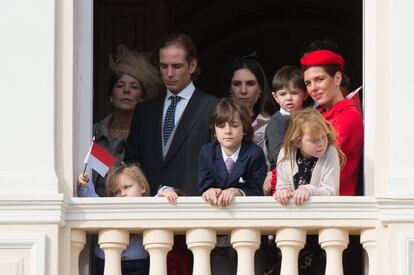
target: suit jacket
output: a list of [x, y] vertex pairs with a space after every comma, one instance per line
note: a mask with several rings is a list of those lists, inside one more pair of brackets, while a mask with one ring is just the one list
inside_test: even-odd
[[272, 115], [267, 125], [265, 132], [265, 138], [268, 155], [268, 160], [270, 163], [270, 170], [276, 167], [276, 163], [280, 150], [281, 146], [282, 146], [287, 129], [289, 121], [289, 115], [284, 115], [279, 111]]
[[262, 149], [258, 146], [251, 143], [243, 142], [240, 150], [239, 155], [230, 175], [228, 173], [224, 162], [220, 145], [216, 141], [203, 146], [201, 149], [199, 159], [199, 168], [198, 185], [200, 193], [201, 194], [210, 188], [214, 188], [227, 189], [231, 187], [240, 189], [244, 192], [246, 196], [259, 196], [263, 195], [262, 187], [267, 171], [267, 167], [265, 157]]
[[143, 170], [149, 182], [152, 195], [156, 194], [159, 187], [165, 185], [180, 189], [186, 195], [193, 196], [198, 194], [197, 185], [198, 162], [197, 161], [200, 149], [203, 144], [210, 142], [211, 138], [209, 127], [209, 116], [213, 112], [218, 100], [218, 99], [203, 92], [196, 88], [186, 107], [178, 124], [168, 152], [164, 160], [162, 153], [162, 123], [163, 107], [165, 96], [140, 103], [136, 106], [132, 120], [131, 130], [127, 140], [125, 156], [125, 162], [138, 162]]

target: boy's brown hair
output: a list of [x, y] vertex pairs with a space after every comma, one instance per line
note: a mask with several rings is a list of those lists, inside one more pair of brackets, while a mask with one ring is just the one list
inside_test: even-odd
[[217, 105], [214, 112], [210, 117], [210, 124], [209, 122], [211, 132], [216, 135], [215, 131], [215, 127], [225, 124], [226, 122], [230, 122], [234, 120], [235, 113], [239, 113], [240, 119], [243, 129], [244, 137], [247, 141], [251, 142], [253, 137], [253, 129], [250, 122], [249, 111], [245, 105], [239, 103], [235, 100], [231, 98], [222, 98]]
[[294, 66], [290, 65], [285, 65], [276, 72], [273, 78], [272, 82], [272, 86], [273, 92], [276, 92], [285, 88], [291, 89], [291, 86], [298, 88], [306, 92], [306, 88], [304, 83], [303, 72], [298, 68]]

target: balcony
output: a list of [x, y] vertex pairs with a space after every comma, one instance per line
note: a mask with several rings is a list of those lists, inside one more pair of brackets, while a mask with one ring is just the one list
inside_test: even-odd
[[275, 242], [282, 252], [282, 260], [281, 275], [298, 275], [297, 259], [299, 251], [305, 244], [307, 234], [318, 234], [321, 247], [326, 251], [327, 259], [326, 274], [343, 274], [342, 265], [342, 252], [348, 245], [350, 235], [360, 235], [361, 244], [367, 253], [366, 274], [372, 275], [376, 274], [376, 262], [377, 230], [381, 225], [378, 201], [371, 197], [313, 197], [304, 205], [300, 207], [293, 206], [283, 207], [270, 197], [251, 197], [237, 198], [229, 208], [214, 208], [207, 204], [199, 197], [180, 197], [176, 205], [167, 204], [165, 198], [71, 198], [66, 200], [66, 204], [63, 245], [70, 256], [70, 274], [79, 274], [79, 256], [86, 243], [86, 235], [90, 233], [98, 233], [99, 242], [106, 255], [105, 274], [120, 275], [120, 264], [121, 252], [127, 247], [130, 233], [143, 233], [145, 247], [151, 256], [150, 275], [166, 275], [166, 255], [172, 247], [174, 234], [185, 234], [187, 245], [194, 255], [193, 275], [209, 275], [210, 251], [215, 247], [217, 234], [230, 234], [232, 245], [238, 253], [238, 275], [254, 275], [254, 254], [260, 243], [260, 235], [275, 235]]

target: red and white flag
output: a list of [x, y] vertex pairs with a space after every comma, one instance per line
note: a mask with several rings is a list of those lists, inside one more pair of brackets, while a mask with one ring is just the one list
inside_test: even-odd
[[107, 174], [108, 170], [113, 166], [116, 161], [116, 158], [100, 146], [94, 142], [92, 142], [90, 149], [85, 158], [84, 162], [97, 172], [103, 177]]

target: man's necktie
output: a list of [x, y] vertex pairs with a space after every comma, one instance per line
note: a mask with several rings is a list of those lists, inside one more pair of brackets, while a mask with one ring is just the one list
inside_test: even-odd
[[225, 165], [229, 175], [230, 174], [231, 174], [233, 167], [235, 163], [232, 158], [227, 158], [225, 162]]
[[163, 127], [163, 137], [164, 145], [166, 144], [175, 126], [175, 112], [177, 103], [180, 101], [181, 97], [179, 96], [170, 96], [169, 99], [171, 102], [167, 109], [165, 116]]

